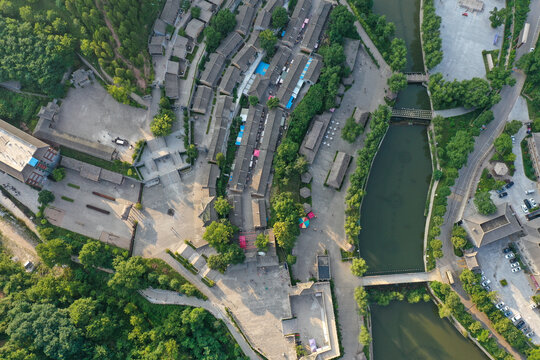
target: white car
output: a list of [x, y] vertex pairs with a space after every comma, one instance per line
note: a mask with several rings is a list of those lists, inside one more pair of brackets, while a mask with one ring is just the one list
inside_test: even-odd
[[537, 204], [535, 200], [533, 199], [535, 198], [530, 198], [529, 200], [533, 208], [537, 206]]
[[531, 189], [524, 192], [526, 193], [524, 194], [528, 195], [533, 193], [536, 191], [533, 189]]
[[508, 311], [509, 309], [509, 307], [508, 306], [504, 306], [501, 310], [504, 312]]
[[522, 206], [521, 204], [521, 207], [524, 213], [527, 214], [529, 213], [529, 211], [527, 207], [523, 204]]
[[534, 309], [538, 307], [536, 303], [531, 303], [530, 306], [531, 309]]
[[530, 52], [532, 53], [535, 49], [534, 47], [532, 48], [530, 48]]
[[530, 338], [531, 337], [534, 335], [534, 331], [532, 331], [526, 334], [526, 336]]
[[519, 263], [517, 262], [512, 263], [510, 264], [512, 268], [514, 268], [519, 267]]
[[519, 267], [514, 267], [516, 268], [512, 268], [512, 272], [517, 272], [521, 271], [521, 268]]
[[514, 322], [514, 323], [519, 321], [520, 319], [521, 321], [521, 316], [520, 314], [516, 314], [512, 319], [511, 317], [512, 322]]
[[505, 306], [504, 302], [499, 302], [501, 303], [496, 304], [496, 308], [500, 310], [501, 309]]
[[514, 253], [511, 252], [511, 253], [506, 254], [505, 257], [506, 259], [510, 259], [515, 257]]
[[516, 138], [515, 140], [515, 136], [511, 135], [513, 136], [511, 136], [512, 144], [515, 144]]

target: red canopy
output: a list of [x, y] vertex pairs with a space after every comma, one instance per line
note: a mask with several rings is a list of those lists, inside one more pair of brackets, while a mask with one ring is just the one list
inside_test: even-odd
[[242, 235], [240, 236], [239, 237], [239, 244], [242, 249], [246, 249], [247, 245], [246, 244], [246, 237]]
[[311, 219], [315, 217], [315, 214], [313, 212], [309, 212], [307, 215], [308, 218]]

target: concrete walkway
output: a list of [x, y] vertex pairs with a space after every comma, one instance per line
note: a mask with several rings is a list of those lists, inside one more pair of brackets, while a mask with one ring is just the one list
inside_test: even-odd
[[442, 116], [443, 117], [447, 118], [448, 117], [452, 117], [462, 115], [473, 111], [476, 110], [475, 108], [467, 109], [463, 107], [456, 107], [456, 108], [441, 110], [436, 110], [434, 111], [434, 115]]
[[367, 276], [360, 278], [360, 283], [362, 286], [366, 286], [389, 285], [393, 284], [414, 283], [418, 283], [422, 282], [435, 281], [444, 282], [438, 269], [428, 272], [427, 272], [396, 274], [383, 275]]
[[[363, 43], [368, 48], [378, 64], [381, 74], [386, 77], [391, 77], [392, 71], [375, 45], [367, 33], [359, 22], [355, 20], [355, 25], [358, 32]], [[354, 14], [354, 12], [351, 8], [346, 0], [340, 0], [339, 4], [347, 7], [350, 12]]]
[[259, 359], [259, 358], [233, 324], [231, 320], [225, 315], [225, 310], [210, 302], [193, 297], [182, 296], [178, 292], [149, 288], [144, 290], [139, 290], [139, 293], [146, 299], [153, 304], [172, 305], [182, 305], [202, 308], [210, 312], [215, 317], [223, 321], [231, 334], [247, 356], [251, 359]]

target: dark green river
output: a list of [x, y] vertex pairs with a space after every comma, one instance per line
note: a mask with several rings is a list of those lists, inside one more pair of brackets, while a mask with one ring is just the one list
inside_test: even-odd
[[[372, 166], [362, 207], [361, 220], [362, 229], [359, 238], [360, 255], [366, 260], [370, 272], [392, 272], [412, 269], [423, 270], [423, 236], [425, 221], [424, 212], [431, 173], [431, 163], [425, 126], [402, 123], [391, 125]], [[372, 306], [374, 360], [445, 360], [456, 359], [479, 360], [487, 358], [473, 343], [464, 337], [445, 319], [439, 319], [436, 306], [433, 302], [413, 304], [405, 302], [392, 302], [388, 307]], [[384, 15], [396, 25], [396, 36], [403, 38], [408, 48], [406, 72], [423, 72], [419, 33], [419, 14], [420, 0], [374, 0], [373, 11]], [[421, 85], [410, 85], [399, 93], [395, 107], [400, 108], [410, 108], [429, 109], [429, 99], [425, 88]]]

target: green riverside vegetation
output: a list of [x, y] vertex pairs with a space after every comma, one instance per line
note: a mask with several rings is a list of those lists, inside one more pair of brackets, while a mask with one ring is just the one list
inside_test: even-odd
[[442, 45], [442, 41], [440, 37], [440, 31], [441, 17], [437, 15], [435, 11], [434, 0], [424, 0], [423, 7], [423, 21], [421, 27], [423, 45], [423, 49], [425, 56], [425, 61], [427, 69], [432, 69], [442, 61], [443, 53], [441, 49]]

